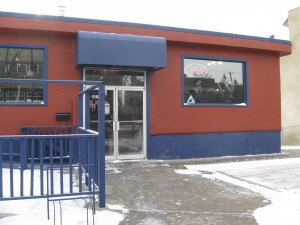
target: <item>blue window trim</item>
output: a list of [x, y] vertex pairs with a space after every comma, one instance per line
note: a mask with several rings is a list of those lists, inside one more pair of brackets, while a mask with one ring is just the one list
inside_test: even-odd
[[[186, 55], [182, 55], [181, 63], [182, 67], [181, 75], [182, 79], [181, 95], [181, 103], [183, 107], [249, 107], [249, 102], [248, 73], [248, 60], [244, 59], [230, 58], [215, 57], [209, 56], [204, 56]], [[184, 59], [188, 59], [209, 60], [220, 61], [231, 62], [235, 62], [242, 63], [243, 65], [243, 70], [244, 90], [244, 101], [245, 105], [235, 104], [228, 104], [208, 103], [201, 103], [189, 104], [185, 104], [184, 99]]]
[[[44, 64], [43, 68], [44, 68], [43, 74], [43, 78], [44, 80], [48, 80], [48, 46], [38, 45], [22, 44], [18, 44], [0, 43], [0, 48], [13, 48], [32, 49], [39, 49], [44, 51]], [[48, 85], [45, 83], [43, 83], [43, 104], [39, 103], [31, 102], [0, 102], [0, 107], [1, 105], [6, 106], [47, 106], [48, 104]]]

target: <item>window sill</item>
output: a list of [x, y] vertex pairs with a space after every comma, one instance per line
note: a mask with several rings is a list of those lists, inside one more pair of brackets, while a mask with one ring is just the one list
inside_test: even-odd
[[183, 106], [200, 107], [248, 107], [248, 104], [245, 103], [231, 104], [214, 103], [184, 103]]

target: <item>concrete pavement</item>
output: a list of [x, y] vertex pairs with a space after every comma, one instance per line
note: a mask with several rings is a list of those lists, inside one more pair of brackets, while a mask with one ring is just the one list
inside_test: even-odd
[[281, 154], [254, 156], [230, 157], [190, 160], [164, 161], [119, 161], [107, 162], [106, 176], [107, 178], [107, 204], [112, 205], [121, 205], [129, 211], [124, 213], [125, 219], [119, 224], [138, 225], [190, 225], [194, 224], [217, 225], [256, 225], [257, 223], [252, 213], [256, 209], [271, 204], [266, 198], [259, 194], [244, 188], [240, 187], [218, 180], [207, 179], [201, 176], [192, 174], [186, 175], [176, 173], [175, 170], [185, 169], [184, 165], [193, 164], [206, 164], [222, 162], [229, 162], [281, 158], [300, 157], [300, 151], [296, 150], [292, 151], [285, 151]]

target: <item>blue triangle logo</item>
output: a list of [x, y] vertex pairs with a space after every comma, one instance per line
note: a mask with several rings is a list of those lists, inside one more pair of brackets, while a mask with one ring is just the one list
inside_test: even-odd
[[190, 95], [187, 101], [187, 103], [190, 103], [188, 104], [192, 103], [192, 104], [196, 103], [192, 95]]

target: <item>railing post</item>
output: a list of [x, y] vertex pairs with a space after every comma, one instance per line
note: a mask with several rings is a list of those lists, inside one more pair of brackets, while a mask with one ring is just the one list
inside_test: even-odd
[[13, 185], [14, 187], [13, 170], [13, 140], [8, 140], [9, 148], [9, 162], [10, 178], [10, 197], [14, 197], [14, 192]]
[[3, 196], [3, 180], [2, 167], [2, 163], [3, 147], [3, 141], [0, 141], [0, 198], [4, 197]]
[[78, 111], [77, 120], [78, 126], [81, 127], [83, 126], [83, 95], [78, 95], [78, 106], [77, 113]]
[[98, 97], [99, 95], [98, 104], [98, 152], [99, 150], [98, 159], [98, 171], [99, 181], [98, 185], [99, 189], [99, 207], [104, 208], [106, 204], [105, 193], [106, 192], [105, 187], [105, 88], [104, 84], [99, 84], [98, 87]]
[[87, 92], [85, 95], [85, 113], [86, 111], [85, 116], [85, 127], [86, 129], [90, 129], [90, 92]]
[[28, 145], [26, 139], [22, 139], [24, 140], [20, 140], [20, 147], [19, 145], [20, 151], [20, 196], [23, 196], [24, 194], [24, 170], [25, 170], [27, 165], [26, 158], [26, 149]]

